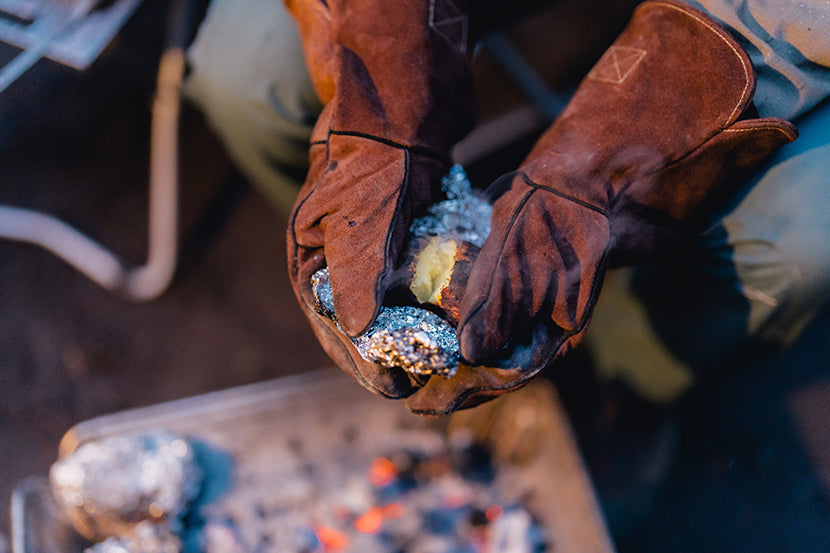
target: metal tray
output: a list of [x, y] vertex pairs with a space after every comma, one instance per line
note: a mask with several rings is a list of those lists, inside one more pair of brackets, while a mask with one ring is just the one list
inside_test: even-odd
[[[385, 441], [397, 431], [425, 428], [444, 430], [459, 425], [469, 429], [478, 440], [491, 449], [499, 471], [500, 491], [520, 499], [546, 529], [554, 552], [597, 553], [614, 551], [588, 478], [554, 388], [542, 380], [492, 402], [448, 417], [432, 419], [412, 415], [399, 403], [371, 395], [336, 369], [326, 369], [114, 414], [85, 421], [71, 428], [61, 440], [58, 456], [67, 455], [86, 442], [137, 431], [163, 429], [187, 436], [232, 457], [236, 470], [244, 470], [247, 465], [260, 467], [264, 456], [276, 462], [299, 443], [305, 450], [328, 449], [332, 443], [358, 431], [363, 449], [382, 448]], [[34, 476], [19, 483], [12, 498], [13, 553], [81, 553], [84, 543], [62, 517], [51, 496], [46, 476]]]

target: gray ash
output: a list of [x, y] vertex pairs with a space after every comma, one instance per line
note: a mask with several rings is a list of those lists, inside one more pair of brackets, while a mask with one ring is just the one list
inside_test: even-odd
[[[228, 430], [240, 442], [228, 449], [223, 438], [217, 447], [202, 438], [188, 440], [203, 476], [181, 484], [176, 467], [167, 467], [171, 475], [160, 474], [158, 466], [140, 462], [141, 455], [132, 455], [129, 482], [121, 481], [122, 471], [97, 471], [97, 494], [115, 497], [125, 485], [136, 487], [152, 478], [184, 485], [197, 499], [177, 515], [156, 519], [147, 512], [145, 520], [136, 523], [133, 516], [142, 502], [134, 496], [136, 503], [122, 502], [129, 519], [125, 529], [91, 546], [87, 553], [144, 553], [148, 551], [196, 553], [345, 553], [356, 550], [365, 553], [478, 553], [485, 551], [505, 553], [536, 553], [549, 548], [542, 526], [521, 503], [523, 495], [516, 492], [510, 467], [502, 469], [491, 457], [489, 448], [474, 440], [476, 431], [465, 426], [448, 428], [436, 421], [428, 423], [388, 410], [386, 402], [364, 404], [347, 402], [336, 409], [353, 408], [350, 418], [330, 420], [316, 405], [298, 419], [290, 432], [275, 433], [272, 426], [281, 424], [279, 417], [256, 418], [256, 428], [229, 423]], [[84, 448], [86, 462], [94, 466], [110, 457], [109, 447]], [[87, 503], [85, 497], [76, 497], [81, 504]]]
[[166, 524], [145, 520], [134, 526], [131, 530], [120, 535], [110, 537], [85, 549], [85, 553], [179, 553], [182, 549], [182, 542], [176, 530], [176, 524]]
[[488, 451], [465, 439], [451, 438], [435, 432], [404, 439], [397, 449], [390, 449], [378, 457], [334, 452], [336, 461], [328, 457], [314, 461], [322, 467], [312, 476], [303, 472], [299, 462], [295, 470], [280, 477], [238, 482], [235, 495], [204, 506], [199, 510], [205, 524], [198, 530], [200, 549], [205, 553], [272, 551], [282, 553], [344, 553], [354, 551], [365, 553], [479, 553], [486, 551], [505, 553], [541, 553], [548, 545], [545, 533], [540, 525], [521, 505], [501, 500], [494, 484], [496, 470]]

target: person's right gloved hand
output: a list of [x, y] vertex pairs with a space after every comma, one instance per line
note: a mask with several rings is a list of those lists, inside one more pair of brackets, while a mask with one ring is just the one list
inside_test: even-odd
[[705, 14], [677, 1], [648, 1], [639, 5], [626, 29], [587, 76], [563, 113], [539, 140], [518, 170], [501, 179], [506, 191], [494, 204], [491, 232], [472, 268], [461, 304], [458, 331], [462, 355], [468, 363], [452, 379], [431, 379], [405, 402], [412, 411], [436, 415], [471, 406], [518, 387], [579, 343], [589, 322], [607, 267], [650, 256], [669, 235], [690, 231], [692, 222], [704, 223], [724, 199], [731, 197], [747, 173], [796, 136], [795, 127], [781, 119], [753, 117], [751, 103], [756, 82], [750, 59], [728, 32]]
[[294, 208], [288, 227], [288, 258], [290, 275], [296, 294], [321, 344], [336, 363], [370, 390], [394, 399], [409, 395], [420, 385], [402, 370], [386, 369], [364, 361], [331, 320], [316, 313], [310, 276], [323, 267], [329, 268], [337, 324], [349, 337], [360, 334], [375, 320], [412, 218], [438, 199], [441, 178], [449, 169], [449, 149], [472, 125], [474, 110], [467, 46], [468, 34], [466, 15], [450, 0], [413, 0], [392, 3], [381, 0], [290, 0], [286, 3], [297, 20], [312, 80], [325, 108], [313, 131], [310, 153], [311, 167]]

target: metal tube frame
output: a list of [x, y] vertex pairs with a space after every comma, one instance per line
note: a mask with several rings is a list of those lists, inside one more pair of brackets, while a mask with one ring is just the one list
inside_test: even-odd
[[152, 111], [150, 161], [148, 232], [148, 251], [146, 264], [140, 266], [130, 267], [104, 246], [54, 216], [34, 210], [9, 206], [0, 206], [0, 237], [39, 246], [56, 255], [107, 290], [132, 301], [145, 301], [157, 298], [167, 289], [175, 273], [178, 250], [178, 135], [181, 87], [185, 65], [185, 54], [183, 48], [168, 48], [162, 55], [159, 67], [156, 92]]

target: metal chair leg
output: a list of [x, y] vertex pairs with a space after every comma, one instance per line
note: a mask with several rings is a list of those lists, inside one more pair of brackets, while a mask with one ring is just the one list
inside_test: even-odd
[[159, 68], [156, 94], [152, 112], [149, 197], [148, 248], [147, 262], [141, 266], [129, 267], [117, 256], [99, 243], [57, 218], [37, 211], [9, 206], [0, 206], [0, 237], [40, 246], [61, 258], [106, 289], [133, 301], [144, 301], [156, 298], [166, 290], [175, 272], [178, 246], [178, 135], [181, 85], [185, 66], [185, 54], [182, 48], [170, 48], [163, 54]]

